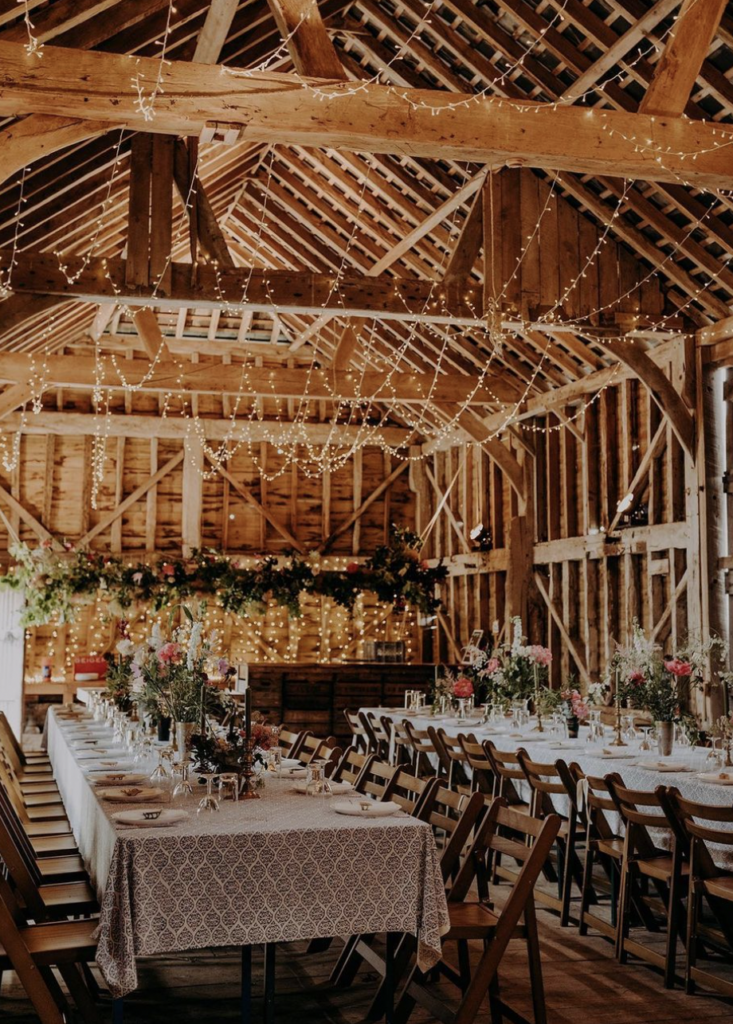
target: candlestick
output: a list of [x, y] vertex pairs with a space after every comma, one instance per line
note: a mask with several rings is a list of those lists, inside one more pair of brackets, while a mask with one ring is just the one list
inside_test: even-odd
[[251, 739], [251, 691], [248, 686], [245, 692], [245, 739], [248, 743]]
[[539, 669], [535, 662], [534, 669], [534, 681], [535, 695], [534, 699], [535, 705], [535, 711], [537, 718], [537, 731], [541, 733], [544, 731], [540, 707]]
[[614, 729], [615, 733], [614, 738], [610, 745], [614, 747], [622, 747], [627, 745], [622, 736], [621, 704], [620, 685], [620, 674], [617, 666], [615, 676], [615, 722]]
[[244, 750], [242, 762], [242, 766], [240, 790], [240, 798], [244, 800], [259, 799], [259, 794], [256, 790], [252, 781], [255, 775], [253, 768], [253, 747], [250, 739], [246, 737], [244, 745]]

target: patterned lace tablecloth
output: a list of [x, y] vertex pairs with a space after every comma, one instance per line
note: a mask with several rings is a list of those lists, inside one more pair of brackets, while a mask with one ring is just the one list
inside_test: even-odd
[[403, 814], [390, 818], [355, 818], [337, 814], [329, 800], [307, 798], [294, 793], [290, 782], [269, 777], [261, 800], [236, 803], [222, 801], [220, 812], [196, 816], [198, 793], [185, 808], [190, 814], [185, 822], [169, 828], [119, 829], [110, 816], [122, 807], [97, 799], [67, 738], [71, 725], [50, 712], [47, 733], [48, 751], [74, 834], [99, 896], [101, 905], [97, 961], [114, 996], [122, 996], [138, 987], [135, 957], [215, 946], [237, 946], [366, 933], [407, 932], [419, 936], [419, 961], [424, 969], [438, 961], [441, 935], [448, 929], [448, 914], [436, 847], [430, 827]]
[[[585, 742], [586, 729], [582, 727], [580, 738], [573, 740], [564, 740], [546, 733], [540, 741], [530, 728], [521, 738], [509, 727], [479, 726], [476, 719], [459, 722], [451, 718], [440, 718], [427, 715], [409, 716], [410, 720], [420, 732], [432, 724], [437, 729], [443, 728], [448, 736], [455, 737], [462, 733], [474, 735], [479, 742], [489, 739], [502, 751], [524, 748], [534, 762], [551, 765], [560, 758], [569, 764], [575, 761], [586, 775], [598, 777], [618, 772], [627, 788], [650, 791], [661, 785], [677, 787], [682, 795], [692, 801], [730, 807], [733, 800], [733, 787], [708, 783], [699, 776], [712, 770], [706, 763], [709, 749], [676, 746], [669, 758], [660, 758], [656, 750], [642, 752], [637, 743], [621, 750], [621, 756], [603, 757], [603, 747]], [[711, 851], [719, 866], [733, 869], [733, 847], [712, 846]], [[687, 767], [686, 771], [656, 771], [641, 766], [642, 762], [653, 762], [662, 760]], [[403, 709], [361, 708], [393, 721], [402, 721], [405, 716]], [[557, 809], [566, 812], [569, 804], [563, 797], [553, 796]], [[622, 831], [621, 823], [614, 815], [608, 814], [609, 821], [618, 831]], [[519, 790], [524, 799], [529, 799], [529, 785], [519, 784]], [[662, 846], [666, 843], [661, 833], [655, 836]]]

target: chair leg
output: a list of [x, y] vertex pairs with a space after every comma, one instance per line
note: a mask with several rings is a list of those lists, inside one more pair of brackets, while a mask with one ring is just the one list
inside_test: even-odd
[[471, 976], [470, 958], [468, 944], [467, 940], [458, 940], [457, 945], [461, 991], [465, 992], [470, 984]]
[[123, 1024], [124, 1012], [124, 1003], [122, 998], [113, 999], [113, 1024]]
[[627, 954], [625, 948], [625, 940], [628, 936], [629, 928], [630, 904], [629, 894], [631, 881], [627, 862], [625, 858], [622, 867], [619, 902], [616, 953], [619, 963], [627, 963]]
[[59, 965], [59, 971], [84, 1021], [88, 1024], [99, 1024], [100, 1018], [92, 997], [80, 973], [76, 964]]
[[565, 927], [569, 924], [573, 871], [573, 862], [575, 857], [573, 836], [569, 834], [568, 838], [564, 845], [564, 859], [562, 876], [561, 895], [561, 906], [560, 923], [561, 927]]
[[676, 972], [677, 942], [680, 923], [681, 905], [679, 895], [681, 879], [674, 874], [670, 882], [667, 913], [666, 961], [664, 975], [664, 987], [670, 989], [674, 988]]
[[594, 848], [592, 842], [589, 840], [586, 845], [586, 852], [582, 886], [581, 891], [581, 899], [579, 915], [579, 934], [583, 936], [587, 935], [588, 927], [585, 921], [585, 916], [590, 902], [589, 897], [590, 891], [592, 887], [592, 875], [594, 856]]
[[500, 995], [499, 979], [497, 974], [489, 986], [487, 994], [489, 1005], [491, 1024], [502, 1024], [503, 1020], [503, 1010]]
[[692, 972], [696, 964], [697, 956], [697, 923], [699, 912], [699, 904], [701, 897], [693, 881], [691, 882], [688, 903], [686, 954], [685, 989], [687, 994], [694, 994], [696, 989], [696, 983], [692, 976]]
[[525, 909], [525, 915], [526, 939], [531, 990], [534, 1018], [534, 1024], [546, 1024], [547, 1019], [542, 968], [535, 906], [531, 897]]

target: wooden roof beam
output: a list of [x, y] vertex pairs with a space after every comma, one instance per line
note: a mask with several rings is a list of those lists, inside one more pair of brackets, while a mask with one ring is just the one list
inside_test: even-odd
[[640, 112], [653, 115], [668, 116], [680, 115], [684, 112], [709, 48], [727, 5], [727, 0], [684, 0], [663, 52], [655, 67], [653, 79], [639, 107]]
[[268, 4], [281, 34], [287, 45], [288, 51], [297, 73], [302, 76], [347, 81], [348, 76], [323, 22], [316, 0], [268, 0]]
[[[224, 375], [222, 364], [192, 362], [185, 360], [151, 366], [149, 360], [125, 360], [123, 369], [117, 372], [112, 362], [101, 357], [104, 368], [100, 375], [97, 356], [51, 355], [44, 360], [44, 383], [49, 387], [122, 389], [122, 372], [128, 385], [138, 386], [140, 390], [222, 394], [242, 394], [247, 396], [333, 399], [356, 400], [362, 398], [385, 402], [398, 401], [422, 404], [429, 400], [484, 405], [515, 401], [519, 396], [517, 387], [503, 377], [488, 377], [478, 389], [472, 377], [462, 374], [441, 374], [370, 370], [362, 373], [317, 368], [253, 367], [248, 364], [231, 364]], [[0, 381], [26, 384], [32, 376], [34, 360], [30, 356], [14, 353], [0, 353]]]
[[[79, 96], [84, 96], [83, 111], [88, 119], [178, 135], [200, 135], [207, 126], [223, 125], [232, 137], [270, 143], [328, 146], [355, 151], [395, 153], [498, 164], [509, 159], [530, 166], [592, 174], [605, 173], [652, 180], [684, 181], [710, 188], [730, 188], [733, 178], [727, 147], [720, 144], [720, 126], [678, 118], [652, 118], [647, 115], [569, 107], [534, 108], [526, 118], [501, 100], [428, 90], [399, 90], [377, 85], [365, 85], [355, 92], [348, 83], [322, 86], [334, 99], [324, 104], [311, 86], [288, 75], [255, 72], [241, 77], [233, 74], [222, 89], [222, 69], [173, 61], [162, 67], [156, 58], [136, 58], [135, 71], [151, 82], [161, 78], [161, 91], [156, 97], [154, 122], [144, 120], [126, 56], [45, 47], [43, 61], [30, 59], [21, 44], [0, 44], [0, 63], [5, 69], [0, 91], [0, 114], [15, 116], [31, 112], [79, 117]], [[448, 118], [433, 115], [434, 108], [451, 110]], [[650, 148], [640, 148], [637, 139], [652, 139]]]

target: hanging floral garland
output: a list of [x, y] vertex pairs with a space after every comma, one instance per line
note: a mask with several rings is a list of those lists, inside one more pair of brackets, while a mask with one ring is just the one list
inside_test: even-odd
[[448, 569], [439, 562], [435, 567], [419, 557], [423, 541], [417, 534], [393, 525], [389, 544], [379, 547], [366, 562], [350, 562], [344, 571], [320, 570], [321, 556], [316, 551], [305, 557], [292, 553], [280, 558], [270, 555], [255, 555], [252, 566], [245, 566], [214, 550], [195, 551], [189, 558], [160, 557], [154, 562], [131, 562], [128, 558], [76, 549], [65, 543], [63, 552], [52, 549], [50, 541], [33, 550], [23, 543], [10, 549], [17, 562], [0, 581], [0, 586], [25, 591], [25, 607], [22, 622], [25, 626], [41, 626], [55, 619], [62, 622], [72, 621], [80, 605], [91, 604], [100, 596], [108, 601], [110, 615], [124, 615], [136, 603], [148, 604], [154, 610], [181, 603], [193, 595], [213, 595], [223, 609], [241, 615], [263, 615], [269, 602], [288, 609], [291, 618], [301, 615], [301, 595], [312, 594], [329, 597], [337, 604], [351, 611], [360, 592], [369, 591], [400, 609], [409, 603], [428, 615], [441, 606], [434, 587], [448, 576]]

